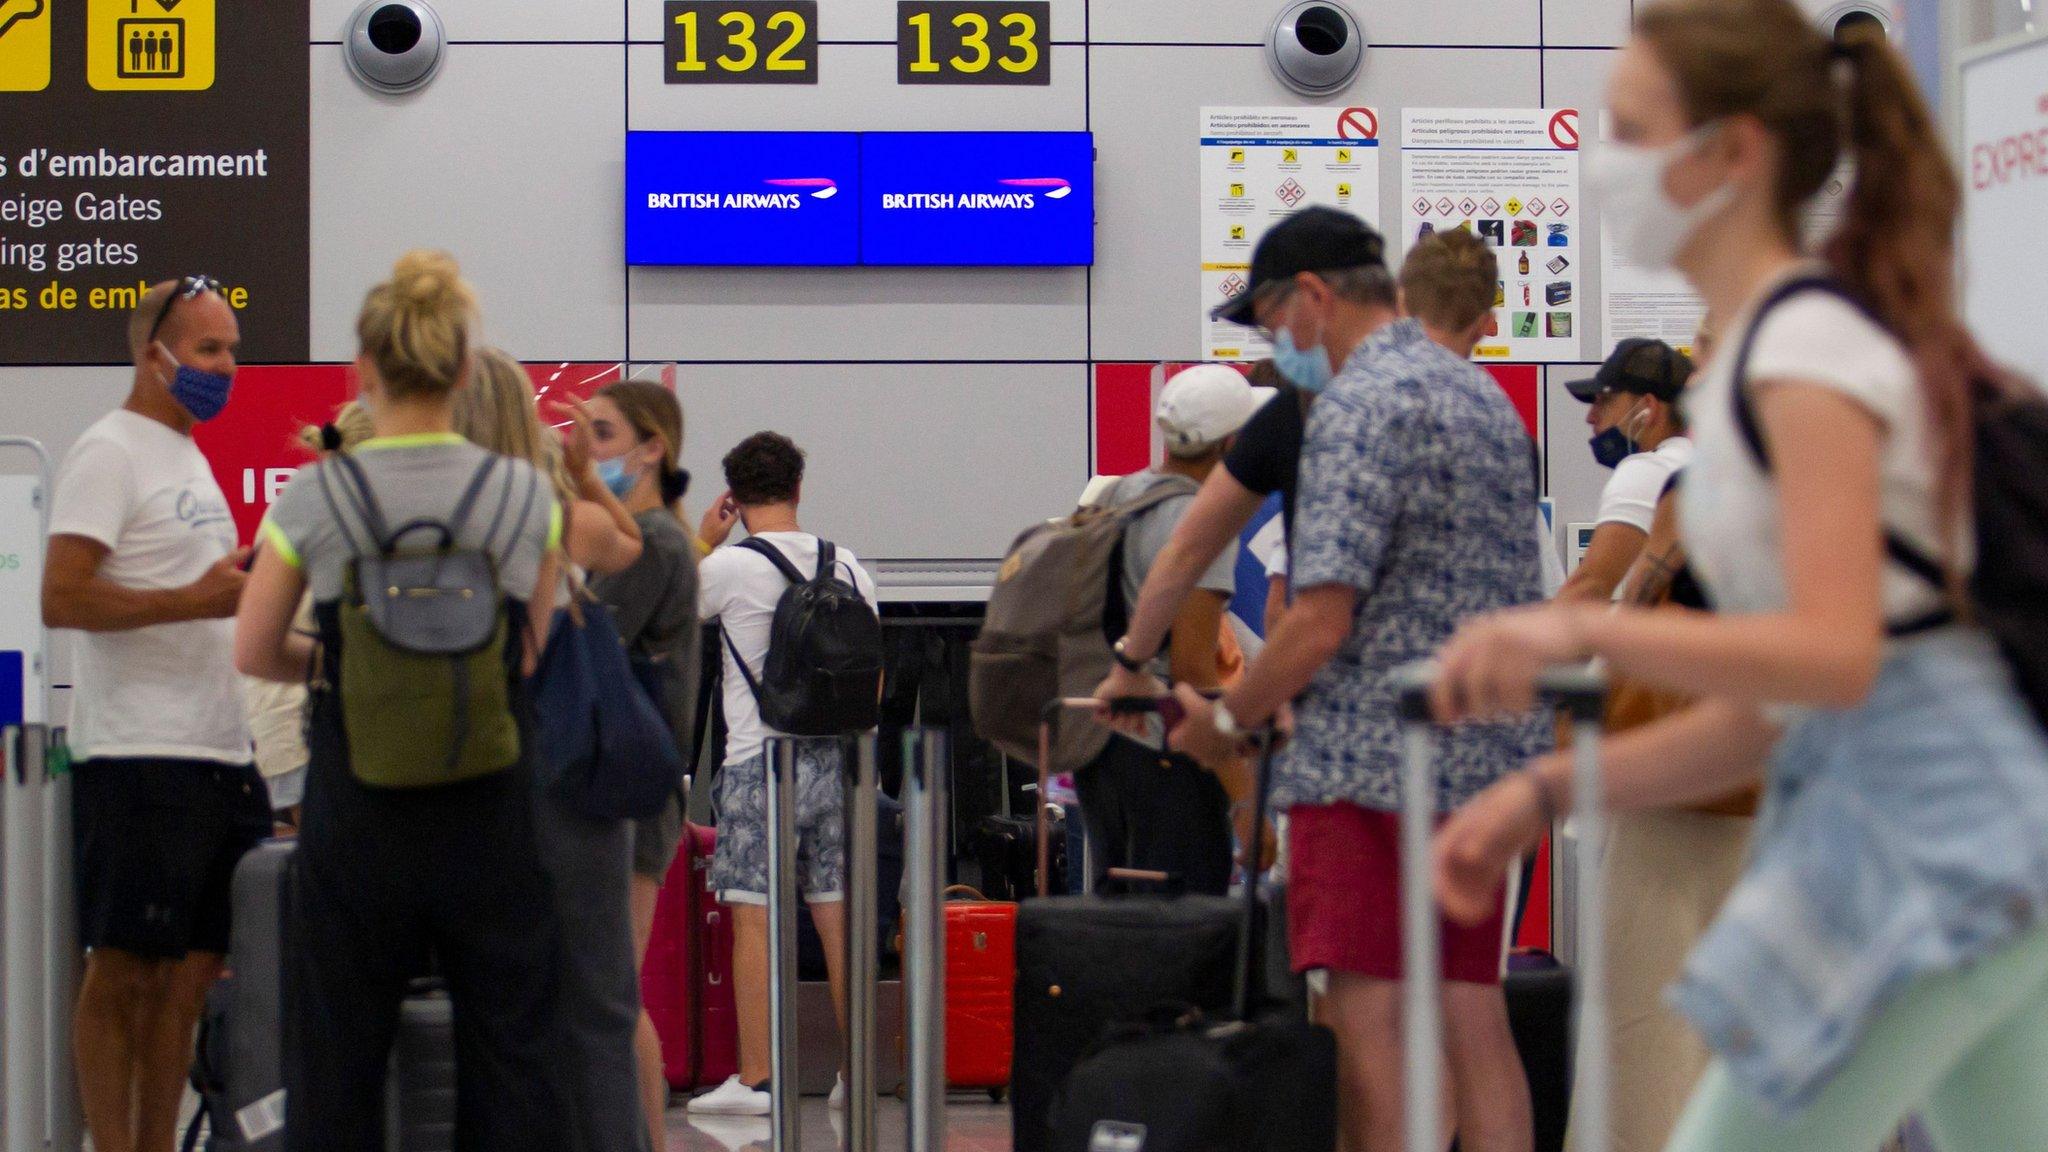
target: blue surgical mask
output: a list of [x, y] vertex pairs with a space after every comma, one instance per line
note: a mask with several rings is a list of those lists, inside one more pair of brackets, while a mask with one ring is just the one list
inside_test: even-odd
[[636, 485], [638, 478], [637, 473], [629, 473], [626, 468], [624, 456], [598, 461], [597, 470], [599, 478], [615, 496], [623, 499]]
[[1296, 347], [1290, 330], [1283, 326], [1275, 335], [1272, 356], [1274, 367], [1280, 376], [1309, 394], [1319, 394], [1327, 388], [1333, 376], [1327, 355], [1319, 344], [1305, 349]]
[[175, 373], [169, 385], [169, 393], [196, 421], [203, 422], [213, 419], [225, 408], [231, 392], [233, 380], [232, 376], [208, 372], [178, 363], [166, 350], [165, 354], [175, 366]]

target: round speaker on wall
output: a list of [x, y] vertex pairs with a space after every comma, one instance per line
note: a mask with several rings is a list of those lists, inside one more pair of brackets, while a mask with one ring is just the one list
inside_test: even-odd
[[1896, 39], [1897, 34], [1891, 9], [1887, 5], [1859, 0], [1849, 0], [1847, 2], [1831, 4], [1823, 10], [1817, 19], [1818, 26], [1838, 42], [1849, 36], [1870, 31], [1889, 39]]
[[1279, 10], [1268, 34], [1267, 51], [1269, 62], [1278, 78], [1293, 90], [1311, 96], [1329, 95], [1343, 89], [1357, 76], [1362, 65], [1366, 46], [1364, 35], [1354, 15], [1346, 7], [1331, 0], [1293, 0]]
[[359, 82], [378, 92], [395, 94], [413, 91], [428, 83], [439, 69], [445, 52], [446, 32], [438, 13], [424, 0], [366, 0], [351, 14], [343, 50], [349, 69]]

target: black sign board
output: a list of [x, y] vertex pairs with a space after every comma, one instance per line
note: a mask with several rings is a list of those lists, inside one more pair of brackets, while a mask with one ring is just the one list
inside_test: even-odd
[[309, 358], [309, 17], [306, 3], [242, 4], [213, 0], [0, 0], [0, 196], [0, 365], [125, 363], [127, 315], [148, 283], [196, 274], [215, 276], [239, 314], [244, 362], [302, 362]]
[[672, 84], [816, 84], [818, 80], [818, 5], [816, 0], [669, 0], [665, 5], [665, 80]]
[[898, 7], [898, 84], [957, 85], [1049, 85], [1051, 81], [1050, 0], [1010, 0], [1001, 3], [982, 0], [900, 0]]

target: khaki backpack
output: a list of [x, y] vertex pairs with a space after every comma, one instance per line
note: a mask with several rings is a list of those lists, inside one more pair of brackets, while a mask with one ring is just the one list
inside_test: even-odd
[[[1084, 506], [1068, 516], [1034, 525], [1021, 534], [1007, 552], [988, 601], [983, 627], [972, 645], [969, 670], [969, 701], [976, 732], [1011, 757], [1037, 761], [1039, 726], [1056, 700], [1090, 694], [1113, 666], [1112, 644], [1124, 631], [1130, 609], [1122, 591], [1125, 531], [1133, 521], [1171, 498], [1194, 495], [1199, 485], [1187, 477], [1171, 477], [1132, 500], [1106, 507]], [[1091, 763], [1109, 741], [1110, 729], [1071, 713], [1054, 729], [1049, 772], [1071, 772]]]

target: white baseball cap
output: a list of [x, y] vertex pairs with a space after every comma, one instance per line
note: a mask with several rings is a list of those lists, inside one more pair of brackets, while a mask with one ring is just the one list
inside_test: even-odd
[[1276, 394], [1276, 388], [1251, 386], [1243, 374], [1228, 365], [1211, 363], [1192, 366], [1171, 377], [1161, 392], [1155, 418], [1164, 435], [1165, 446], [1170, 454], [1181, 456], [1197, 455], [1238, 432], [1259, 408]]

